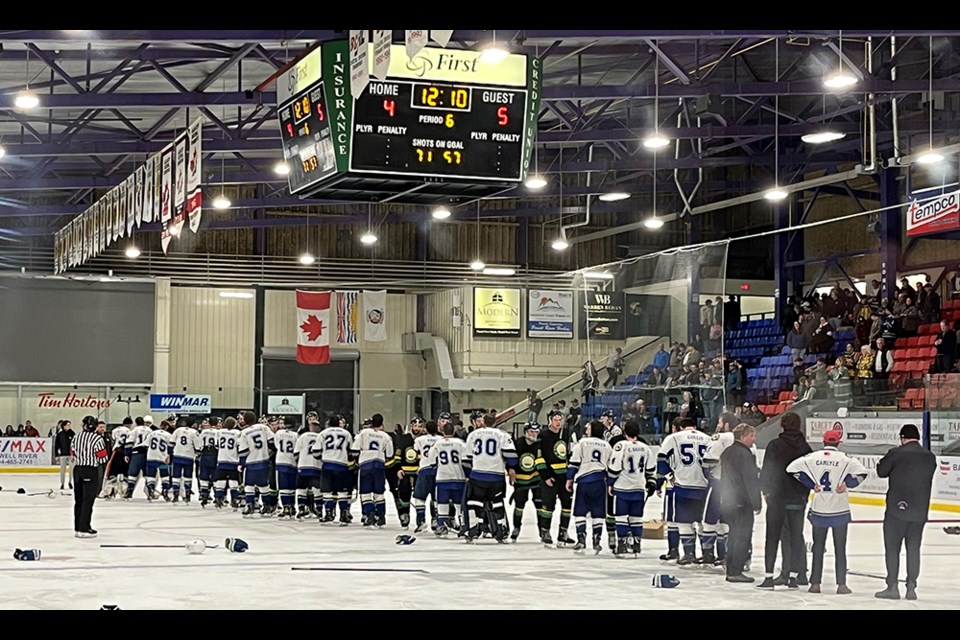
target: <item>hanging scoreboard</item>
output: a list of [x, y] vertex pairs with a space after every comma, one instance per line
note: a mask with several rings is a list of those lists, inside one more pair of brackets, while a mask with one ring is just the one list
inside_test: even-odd
[[[515, 184], [526, 178], [535, 140], [541, 85], [541, 62], [535, 57], [513, 54], [494, 64], [480, 59], [480, 52], [426, 47], [411, 60], [402, 45], [392, 45], [390, 67], [385, 81], [373, 78], [360, 96], [351, 96], [347, 42], [334, 40], [311, 54], [279, 80], [294, 88], [278, 87], [281, 132], [284, 137], [284, 153], [291, 170], [289, 176], [291, 193], [307, 196], [323, 188], [324, 184], [342, 176], [446, 182]], [[371, 72], [375, 56], [368, 55]], [[317, 77], [316, 66], [323, 70]]]

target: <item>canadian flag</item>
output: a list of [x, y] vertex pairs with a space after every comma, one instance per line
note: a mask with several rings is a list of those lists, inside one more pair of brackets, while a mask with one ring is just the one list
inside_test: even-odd
[[329, 364], [330, 360], [329, 346], [330, 342], [330, 306], [331, 292], [309, 292], [296, 290], [297, 316], [297, 361], [302, 364], [316, 365]]

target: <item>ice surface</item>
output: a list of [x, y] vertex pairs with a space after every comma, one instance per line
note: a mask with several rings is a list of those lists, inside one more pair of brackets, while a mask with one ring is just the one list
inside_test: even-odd
[[[960, 537], [943, 533], [944, 522], [927, 524], [917, 602], [880, 601], [872, 595], [885, 587], [882, 579], [853, 575], [847, 577], [853, 595], [836, 596], [829, 538], [822, 595], [779, 588], [772, 592], [724, 582], [721, 570], [689, 569], [666, 566], [656, 558], [666, 550], [666, 541], [645, 540], [639, 559], [617, 559], [605, 547], [602, 554], [578, 556], [568, 549], [546, 549], [538, 542], [533, 507], [528, 505], [519, 542], [510, 545], [483, 539], [473, 546], [455, 538], [437, 539], [431, 534], [419, 534], [413, 546], [398, 546], [394, 540], [401, 531], [388, 495], [388, 526], [382, 530], [363, 530], [359, 524], [359, 504], [354, 504], [355, 523], [345, 529], [333, 524], [243, 518], [233, 511], [146, 501], [140, 488], [132, 502], [97, 500], [92, 525], [101, 532], [97, 539], [75, 539], [72, 531], [73, 496], [56, 494], [56, 499], [15, 494], [19, 486], [30, 492], [60, 487], [56, 475], [4, 474], [0, 476], [0, 562], [5, 578], [0, 583], [0, 609], [95, 609], [108, 602], [126, 609], [222, 609], [263, 608], [266, 596], [275, 608], [427, 609], [448, 608], [692, 608], [822, 609], [845, 608], [954, 608], [960, 594]], [[849, 570], [882, 576], [884, 569], [881, 525], [853, 523], [848, 539]], [[219, 547], [194, 556], [180, 548], [102, 549], [101, 544], [183, 544], [198, 537], [221, 547], [226, 536], [247, 540], [250, 550], [238, 555]], [[763, 514], [754, 529], [753, 577], [762, 578]], [[671, 573], [681, 581], [676, 589], [653, 589], [650, 577], [659, 570]], [[15, 548], [39, 548], [43, 555], [39, 562], [20, 562], [11, 557]], [[610, 598], [577, 598], [584, 585], [601, 581]], [[855, 519], [881, 520], [882, 507], [853, 505]], [[646, 518], [657, 517], [661, 504], [655, 497], [647, 504]], [[291, 571], [295, 567], [324, 567], [329, 571]], [[934, 513], [932, 519], [957, 519], [956, 514]]]

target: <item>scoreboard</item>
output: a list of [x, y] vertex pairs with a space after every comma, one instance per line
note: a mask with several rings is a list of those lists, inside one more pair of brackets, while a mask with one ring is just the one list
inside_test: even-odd
[[351, 95], [346, 41], [333, 41], [312, 52], [278, 82], [279, 118], [284, 144], [284, 156], [290, 167], [290, 192], [305, 197], [322, 189], [330, 177], [344, 175], [446, 182], [516, 184], [526, 177], [535, 139], [541, 84], [540, 60], [512, 54], [498, 64], [480, 61], [480, 52], [426, 47], [411, 60], [402, 45], [392, 45], [388, 75], [385, 80], [372, 79], [360, 96]]

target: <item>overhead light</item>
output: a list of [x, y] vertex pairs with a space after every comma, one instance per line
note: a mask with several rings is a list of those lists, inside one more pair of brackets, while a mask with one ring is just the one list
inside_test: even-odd
[[507, 268], [487, 267], [482, 270], [484, 275], [497, 276], [513, 276], [516, 274], [516, 270], [512, 268]]
[[114, 282], [118, 282], [122, 281], [118, 278], [114, 278], [109, 276], [100, 276], [99, 281], [103, 283]]
[[935, 150], [931, 149], [919, 155], [916, 159], [916, 163], [927, 165], [932, 164], [936, 164], [944, 160], [944, 156]]
[[547, 180], [539, 174], [535, 174], [528, 177], [525, 182], [525, 186], [530, 189], [536, 190], [544, 188], [547, 184]]
[[131, 245], [125, 250], [125, 254], [127, 257], [132, 259], [140, 256], [141, 252], [137, 246]]
[[659, 229], [663, 227], [664, 223], [663, 219], [656, 216], [651, 216], [644, 220], [644, 226], [649, 229]]
[[593, 280], [610, 280], [614, 279], [614, 275], [607, 271], [600, 272], [594, 271], [584, 271], [582, 275], [584, 279]]
[[845, 71], [842, 70], [832, 74], [824, 79], [824, 86], [831, 89], [843, 89], [857, 84], [858, 80], [855, 76]]
[[0, 147], [0, 158], [2, 158], [5, 154], [6, 153], [5, 149], [1, 144]]
[[276, 174], [281, 175], [289, 175], [290, 169], [286, 162], [280, 161], [275, 164], [273, 169]]
[[642, 143], [645, 148], [652, 149], [659, 149], [667, 146], [670, 144], [670, 140], [662, 135], [658, 131], [643, 139]]
[[486, 266], [484, 262], [478, 259], [477, 259], [470, 264], [470, 268], [475, 271], [483, 271]]
[[599, 200], [606, 202], [612, 202], [627, 199], [630, 197], [630, 194], [623, 192], [610, 192], [599, 195]]
[[360, 242], [365, 245], [371, 245], [375, 244], [378, 240], [378, 238], [372, 231], [368, 231], [360, 237]]
[[254, 294], [251, 292], [225, 291], [219, 291], [219, 297], [224, 298], [246, 299], [250, 299], [254, 298]]
[[823, 144], [839, 140], [844, 138], [847, 134], [835, 131], [824, 130], [819, 132], [809, 133], [801, 136], [801, 140], [805, 143], [812, 144]]
[[440, 207], [436, 208], [432, 211], [432, 218], [440, 220], [449, 218], [451, 215], [451, 211], [445, 205]]
[[483, 49], [479, 57], [479, 61], [490, 64], [497, 64], [503, 61], [509, 56], [509, 52], [499, 46], [494, 42]]
[[37, 95], [29, 91], [21, 91], [16, 96], [14, 100], [15, 108], [27, 110], [35, 108], [39, 105], [40, 101]]
[[764, 198], [769, 201], [775, 202], [784, 200], [788, 195], [788, 193], [778, 187], [769, 190], [764, 193]]
[[307, 266], [311, 265], [315, 263], [315, 257], [307, 251], [298, 258], [299, 262], [303, 265]]
[[214, 198], [212, 205], [215, 209], [222, 210], [230, 208], [232, 203], [225, 195], [222, 194]]
[[559, 251], [563, 251], [569, 248], [569, 242], [564, 238], [561, 237], [554, 240], [551, 245], [554, 250]]

